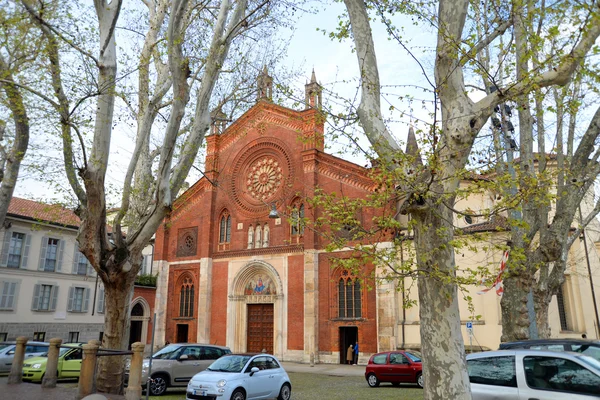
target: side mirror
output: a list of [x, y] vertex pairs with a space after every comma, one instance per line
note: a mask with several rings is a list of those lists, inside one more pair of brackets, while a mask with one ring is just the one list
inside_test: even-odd
[[188, 360], [189, 358], [187, 354], [185, 354], [181, 355], [178, 359], [179, 361]]
[[261, 370], [257, 367], [252, 367], [254, 368], [251, 368], [250, 376], [251, 376], [255, 373]]

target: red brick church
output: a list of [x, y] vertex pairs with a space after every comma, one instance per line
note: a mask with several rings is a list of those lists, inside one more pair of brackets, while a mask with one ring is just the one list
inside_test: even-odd
[[[156, 234], [155, 261], [159, 271], [156, 304], [158, 315], [157, 342], [202, 342], [229, 346], [233, 352], [252, 352], [265, 350], [286, 360], [308, 361], [313, 354], [317, 362], [344, 363], [349, 344], [359, 341], [361, 356], [377, 352], [381, 340], [385, 342], [395, 333], [386, 333], [386, 321], [377, 321], [377, 290], [369, 290], [349, 273], [332, 267], [331, 254], [325, 251], [322, 237], [317, 232], [303, 228], [302, 219], [316, 219], [315, 212], [305, 201], [317, 188], [350, 196], [363, 197], [375, 188], [365, 168], [324, 152], [324, 116], [320, 113], [321, 91], [313, 73], [311, 81], [306, 87], [306, 106], [301, 112], [271, 103], [272, 80], [264, 71], [259, 80], [259, 92], [257, 104], [224, 130], [217, 120], [207, 141], [206, 174], [176, 201], [171, 214]], [[367, 221], [371, 216], [365, 211], [362, 217]], [[396, 323], [389, 320], [390, 329]]]

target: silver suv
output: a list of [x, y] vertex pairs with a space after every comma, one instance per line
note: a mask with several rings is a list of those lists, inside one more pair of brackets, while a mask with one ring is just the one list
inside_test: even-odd
[[[181, 343], [182, 344], [169, 344], [152, 355], [152, 363], [151, 378], [149, 386], [150, 394], [154, 396], [162, 395], [169, 386], [178, 386], [185, 387], [194, 375], [210, 366], [214, 361], [223, 355], [231, 353], [230, 349], [226, 347], [213, 345]], [[150, 364], [150, 359], [144, 359], [142, 367], [142, 382], [145, 384], [148, 380], [148, 376]], [[129, 367], [126, 372], [128, 375]]]

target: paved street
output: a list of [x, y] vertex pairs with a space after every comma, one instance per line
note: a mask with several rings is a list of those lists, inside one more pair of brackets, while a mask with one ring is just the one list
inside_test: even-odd
[[[293, 388], [292, 395], [292, 400], [312, 400], [317, 399], [340, 400], [385, 400], [390, 399], [419, 400], [423, 399], [422, 390], [413, 385], [404, 385], [400, 387], [394, 387], [389, 384], [383, 384], [377, 388], [369, 388], [364, 377], [365, 366], [358, 366], [319, 364], [312, 367], [307, 364], [284, 362], [283, 364], [291, 379]], [[8, 386], [6, 382], [6, 377], [1, 377], [0, 382], [0, 399], [24, 399], [64, 400], [72, 399], [77, 392], [76, 383], [70, 382], [60, 383], [56, 389], [42, 389], [40, 385], [28, 383]], [[169, 390], [166, 395], [158, 397], [150, 397], [156, 400], [185, 400], [185, 388]], [[115, 396], [110, 398], [117, 400], [121, 397]]]

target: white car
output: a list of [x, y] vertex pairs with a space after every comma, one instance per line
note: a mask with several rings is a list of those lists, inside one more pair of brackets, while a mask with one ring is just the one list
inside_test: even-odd
[[600, 362], [594, 358], [578, 353], [531, 350], [504, 350], [499, 351], [476, 353], [467, 356], [467, 365], [473, 400], [578, 400], [600, 399]]
[[187, 385], [186, 400], [197, 400], [210, 398], [228, 400], [245, 400], [277, 398], [279, 400], [289, 400], [291, 396], [291, 383], [288, 375], [280, 363], [274, 356], [267, 354], [232, 354], [223, 356], [210, 365], [207, 369], [193, 376]]

